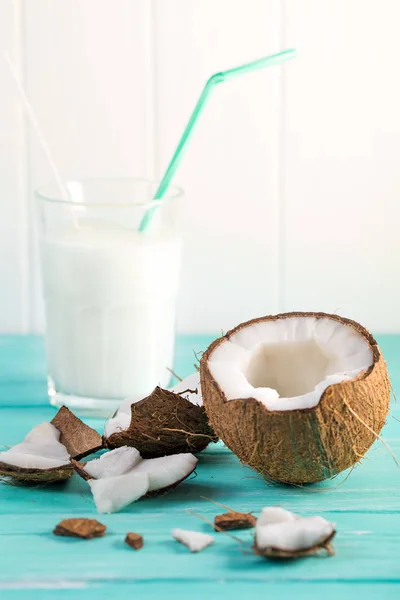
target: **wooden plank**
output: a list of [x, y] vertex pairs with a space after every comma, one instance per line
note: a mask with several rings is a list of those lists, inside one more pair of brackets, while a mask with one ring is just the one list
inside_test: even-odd
[[350, 600], [355, 597], [361, 597], [365, 600], [374, 600], [378, 597], [382, 600], [399, 600], [400, 586], [396, 583], [369, 582], [368, 584], [356, 582], [348, 583], [310, 583], [302, 581], [290, 582], [268, 582], [267, 587], [264, 581], [242, 581], [228, 580], [208, 582], [196, 581], [191, 585], [181, 581], [159, 583], [150, 581], [130, 583], [114, 581], [106, 583], [78, 582], [35, 582], [0, 584], [0, 590], [12, 590], [11, 598], [17, 600], [31, 598], [34, 593], [40, 593], [40, 598], [47, 599], [53, 599], [55, 594], [62, 600], [72, 598], [76, 600], [107, 600], [112, 596], [113, 600], [125, 600], [130, 597], [138, 597], [142, 600], [153, 600], [161, 594], [163, 598], [170, 600], [184, 600], [189, 592], [191, 600], [202, 600], [206, 598], [236, 598], [244, 600], [265, 595], [267, 588], [272, 597], [278, 597], [282, 600], [290, 599], [294, 597], [298, 600], [318, 600], [322, 597], [327, 600], [335, 600], [339, 597], [344, 600]]
[[[195, 556], [171, 538], [170, 531], [172, 525], [193, 527], [197, 530], [206, 530], [192, 516], [190, 521], [184, 516], [165, 514], [162, 520], [151, 530], [146, 522], [135, 523], [133, 519], [125, 525], [125, 531], [109, 534], [88, 544], [79, 540], [68, 538], [60, 538], [45, 530], [40, 535], [6, 535], [6, 542], [0, 549], [1, 568], [0, 578], [3, 582], [15, 579], [21, 574], [23, 579], [55, 581], [59, 580], [80, 582], [141, 581], [177, 582], [215, 581], [226, 579], [232, 581], [297, 582], [301, 581], [330, 582], [344, 581], [353, 582], [382, 581], [400, 582], [396, 549], [398, 545], [399, 520], [392, 519], [397, 535], [379, 534], [381, 515], [370, 515], [368, 519], [359, 519], [357, 515], [352, 515], [354, 524], [368, 525], [378, 531], [378, 535], [353, 533], [340, 535], [340, 517], [336, 518], [339, 533], [335, 541], [336, 557], [284, 562], [269, 561], [242, 551], [250, 548], [252, 541], [250, 533], [239, 533], [239, 537], [248, 543], [243, 546], [226, 536], [218, 536], [214, 545]], [[138, 525], [146, 540], [143, 549], [133, 555], [123, 542], [127, 527], [137, 529]], [[22, 574], [19, 554], [22, 548], [29, 561], [25, 562]], [[57, 562], [48, 563], [48, 557], [57, 557]], [[104, 521], [113, 522], [113, 517], [100, 517]]]
[[285, 37], [288, 44], [298, 46], [299, 58], [287, 67], [285, 83], [284, 192], [282, 199], [285, 205], [285, 243], [286, 253], [284, 273], [285, 309], [326, 310], [354, 318], [375, 331], [397, 331], [400, 326], [398, 307], [400, 299], [400, 285], [397, 276], [400, 242], [398, 234], [400, 177], [398, 168], [400, 140], [400, 87], [395, 76], [400, 46], [397, 25], [400, 15], [400, 4], [395, 0], [385, 0], [377, 4], [373, 2], [337, 0], [334, 4], [328, 0], [288, 0], [286, 4]]
[[[0, 331], [16, 333], [20, 332], [27, 333], [29, 326], [29, 302], [28, 293], [29, 271], [27, 243], [29, 238], [29, 222], [27, 206], [27, 191], [25, 187], [25, 132], [23, 115], [16, 87], [2, 54], [0, 60], [0, 113], [1, 117], [0, 136], [0, 267], [2, 290], [0, 296]], [[0, 4], [0, 25], [1, 55], [6, 49], [20, 76], [22, 74], [20, 38], [21, 33], [20, 4], [17, 0], [14, 3], [8, 0]]]
[[[145, 156], [153, 150], [147, 147], [146, 129], [147, 111], [145, 90], [148, 77], [144, 58], [148, 32], [145, 26], [146, 4], [145, 0], [115, 0], [111, 3], [107, 0], [71, 0], [66, 3], [49, 0], [25, 2], [27, 91], [54, 157], [55, 162], [64, 177], [74, 177], [130, 175], [145, 176], [148, 172], [149, 159]], [[31, 135], [29, 165], [31, 189], [51, 179], [52, 175], [35, 137]], [[41, 330], [43, 326], [42, 307], [36, 245], [32, 245], [32, 265], [34, 288], [32, 295], [32, 331]]]
[[[184, 236], [184, 257], [179, 308], [179, 327], [182, 332], [205, 332], [226, 329], [248, 318], [278, 310], [279, 218], [278, 197], [279, 193], [280, 67], [273, 68], [218, 86], [202, 115], [175, 179], [186, 191], [183, 226]], [[200, 3], [195, 0], [159, 0], [155, 3], [156, 109], [157, 162], [159, 175], [164, 170], [206, 80], [213, 73], [277, 51], [281, 48], [281, 6], [278, 0], [252, 0], [246, 3], [229, 0], [204, 0]]]
[[[9, 593], [18, 598], [57, 591], [57, 596], [77, 599], [84, 590], [86, 598], [102, 598], [112, 590], [115, 598], [136, 593], [141, 599], [162, 595], [166, 598], [196, 597], [197, 591], [226, 595], [234, 599], [253, 597], [266, 589], [282, 598], [316, 598], [323, 584], [326, 598], [333, 598], [333, 593], [340, 593], [345, 599], [362, 592], [366, 599], [395, 598], [399, 591], [397, 550], [400, 531], [398, 468], [385, 447], [377, 443], [369, 452], [365, 461], [345, 480], [343, 475], [332, 481], [302, 488], [267, 484], [261, 477], [239, 463], [238, 459], [222, 445], [213, 445], [199, 456], [197, 477], [187, 481], [166, 496], [141, 500], [119, 513], [112, 515], [97, 515], [87, 484], [76, 476], [64, 486], [29, 488], [0, 484], [0, 594]], [[338, 533], [335, 541], [336, 557], [311, 559], [292, 562], [267, 562], [248, 553], [230, 538], [216, 533], [216, 543], [200, 555], [193, 555], [170, 538], [170, 529], [175, 526], [209, 532], [211, 526], [186, 511], [190, 509], [210, 519], [221, 510], [205, 497], [237, 509], [258, 512], [264, 505], [280, 505], [303, 515], [319, 514], [336, 523]], [[53, 413], [51, 407], [38, 407], [20, 409], [0, 408], [0, 442], [12, 444], [19, 441], [30, 427], [49, 418]], [[57, 521], [70, 516], [98, 518], [108, 526], [107, 536], [89, 542], [55, 537], [51, 532]], [[380, 340], [389, 364], [398, 375], [398, 337], [384, 335]], [[127, 530], [137, 530], [145, 536], [145, 548], [135, 554], [122, 543]], [[14, 362], [8, 351], [11, 341], [8, 337], [8, 344], [0, 345], [0, 364], [6, 365], [17, 381], [24, 369], [12, 366]], [[19, 339], [19, 345], [25, 366], [34, 355], [38, 338]], [[393, 419], [386, 425], [391, 447], [396, 454], [400, 454], [398, 423]], [[188, 337], [178, 352], [178, 357], [187, 356], [188, 348], [201, 346], [207, 338]], [[42, 368], [42, 361], [36, 359], [34, 368], [25, 371], [31, 377]], [[252, 543], [252, 531], [243, 531], [238, 534], [248, 544]], [[91, 420], [91, 424], [101, 428], [101, 420]], [[394, 414], [399, 416], [397, 405], [393, 403]]]

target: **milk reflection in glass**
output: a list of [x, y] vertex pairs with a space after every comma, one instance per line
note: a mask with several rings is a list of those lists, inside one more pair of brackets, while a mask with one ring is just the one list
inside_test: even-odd
[[[65, 403], [74, 409], [74, 397], [108, 401], [106, 412], [128, 395], [147, 395], [156, 385], [167, 386], [170, 378], [168, 368], [173, 366], [175, 326], [175, 305], [179, 275], [180, 243], [173, 231], [167, 228], [143, 234], [136, 229], [103, 220], [82, 218], [75, 222], [45, 231], [41, 244], [43, 281], [46, 317], [46, 341], [49, 379], [54, 396], [61, 393], [63, 397], [53, 403], [58, 404]], [[68, 395], [73, 399], [68, 404]]]

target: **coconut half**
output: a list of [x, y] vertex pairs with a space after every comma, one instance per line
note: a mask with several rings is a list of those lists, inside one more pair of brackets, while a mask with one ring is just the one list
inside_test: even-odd
[[119, 411], [110, 424], [106, 424], [104, 442], [107, 447], [112, 449], [122, 446], [132, 446], [137, 448], [143, 458], [153, 458], [176, 454], [198, 452], [202, 451], [212, 441], [218, 441], [208, 422], [207, 416], [203, 407], [196, 404], [186, 398], [184, 391], [177, 393], [158, 387], [147, 397], [131, 404], [131, 415], [128, 427], [123, 429], [127, 422], [127, 414]]
[[22, 442], [5, 451], [0, 453], [0, 476], [9, 477], [25, 482], [41, 482], [45, 483], [61, 481], [69, 478], [72, 474], [73, 470], [68, 452], [64, 445], [59, 442], [60, 433], [55, 426], [50, 423], [42, 423], [34, 428], [27, 434]]
[[386, 365], [377, 343], [368, 331], [356, 322], [335, 315], [297, 312], [259, 318], [240, 325], [212, 343], [201, 359], [201, 384], [205, 409], [214, 430], [242, 461], [261, 473], [267, 478], [287, 483], [302, 483], [319, 481], [333, 476], [358, 462], [377, 437], [385, 422], [390, 400], [390, 385]]

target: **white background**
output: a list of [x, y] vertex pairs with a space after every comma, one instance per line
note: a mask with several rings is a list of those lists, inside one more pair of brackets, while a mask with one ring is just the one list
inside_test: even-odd
[[[334, 311], [357, 319], [376, 332], [400, 330], [400, 239], [399, 235], [400, 197], [400, 3], [394, 0], [76, 0], [0, 0], [0, 51], [7, 49], [15, 62], [62, 175], [122, 175], [160, 176], [207, 77], [212, 73], [295, 45], [299, 57], [283, 67], [274, 67], [219, 86], [205, 112], [175, 180], [185, 188], [185, 251], [179, 309], [179, 330], [186, 332], [219, 332], [247, 318], [289, 309]], [[14, 84], [0, 54], [0, 332], [39, 332], [43, 325], [34, 230], [33, 188], [52, 177], [37, 141], [25, 119]]]

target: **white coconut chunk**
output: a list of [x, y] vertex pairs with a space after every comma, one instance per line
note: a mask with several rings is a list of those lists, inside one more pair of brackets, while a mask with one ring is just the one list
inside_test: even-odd
[[26, 454], [17, 451], [15, 452], [10, 449], [10, 450], [4, 452], [0, 452], [0, 462], [21, 468], [38, 469], [48, 469], [61, 467], [69, 464], [69, 460], [53, 459], [38, 455]]
[[310, 549], [323, 543], [334, 533], [334, 525], [320, 516], [306, 518], [300, 518], [290, 521], [276, 523], [268, 525], [260, 526], [256, 528], [256, 545], [259, 550], [275, 549], [279, 550], [292, 552]]
[[168, 390], [178, 394], [188, 389], [196, 391], [184, 394], [183, 395], [184, 399], [185, 398], [195, 405], [202, 406], [203, 403], [200, 380], [200, 376], [199, 372], [196, 372], [179, 382]]
[[69, 464], [70, 457], [65, 446], [59, 442], [60, 433], [56, 427], [50, 423], [42, 423], [31, 430], [25, 437], [23, 442], [15, 445], [6, 451], [0, 453], [0, 462], [21, 468], [40, 469], [47, 469], [60, 467]]
[[137, 449], [130, 447], [124, 446], [105, 453], [98, 458], [86, 463], [85, 470], [89, 475], [95, 479], [100, 479], [122, 475], [130, 471], [142, 460], [139, 452]]
[[99, 513], [109, 513], [118, 512], [147, 493], [149, 486], [149, 478], [147, 473], [136, 473], [132, 471], [128, 473], [114, 477], [105, 478], [96, 480], [89, 480], [88, 483], [91, 489], [96, 506]]
[[60, 432], [52, 423], [48, 422], [44, 422], [39, 425], [33, 428], [24, 438], [24, 442], [44, 442], [50, 440], [54, 440], [59, 441], [60, 436]]
[[269, 525], [277, 523], [294, 521], [298, 518], [295, 514], [278, 506], [272, 506], [263, 508], [261, 513], [257, 520], [257, 526], [262, 526]]
[[144, 472], [148, 474], [149, 478], [149, 491], [159, 490], [171, 486], [187, 477], [195, 469], [198, 459], [190, 453], [183, 453], [174, 455], [150, 459], [144, 459], [134, 468], [133, 472]]
[[329, 318], [304, 316], [258, 322], [245, 326], [230, 336], [229, 340], [223, 342], [210, 354], [208, 364], [211, 374], [228, 400], [254, 398], [264, 404], [269, 410], [282, 411], [312, 408], [317, 405], [323, 393], [329, 385], [352, 379], [373, 365], [373, 355], [367, 340], [352, 327]]
[[202, 550], [208, 546], [214, 543], [214, 537], [208, 534], [204, 534], [204, 533], [176, 528], [172, 530], [171, 534], [174, 539], [188, 547], [191, 552], [198, 552]]
[[134, 404], [148, 396], [151, 392], [153, 390], [150, 390], [148, 394], [136, 394], [133, 396], [131, 396], [123, 401], [120, 406], [117, 414], [126, 413], [130, 418], [131, 414], [131, 408], [132, 404]]
[[125, 430], [129, 427], [131, 420], [131, 415], [124, 412], [120, 412], [114, 417], [108, 420], [105, 425], [104, 434], [106, 438], [110, 437], [112, 434], [120, 432]]

